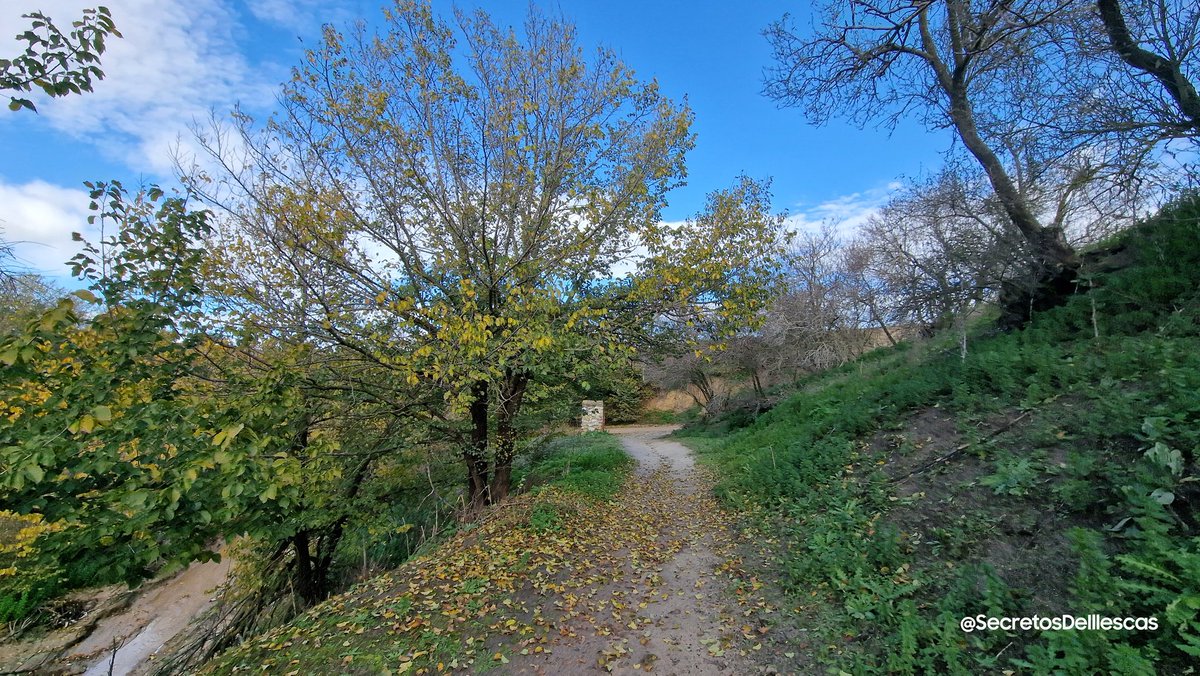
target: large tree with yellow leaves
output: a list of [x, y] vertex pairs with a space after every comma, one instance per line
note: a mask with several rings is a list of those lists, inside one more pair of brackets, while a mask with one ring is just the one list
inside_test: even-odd
[[471, 505], [480, 506], [507, 494], [517, 434], [514, 423], [522, 407], [552, 391], [547, 384], [571, 379], [596, 360], [627, 359], [632, 350], [672, 327], [701, 324], [708, 336], [728, 334], [755, 317], [763, 302], [778, 225], [764, 187], [748, 179], [712, 195], [707, 211], [680, 228], [659, 221], [666, 195], [685, 177], [684, 155], [693, 145], [690, 110], [665, 99], [654, 82], [642, 82], [607, 49], [586, 56], [571, 25], [533, 11], [520, 32], [498, 28], [483, 11], [442, 20], [423, 2], [397, 2], [378, 35], [359, 27], [345, 34], [327, 27], [322, 45], [309, 53], [282, 95], [283, 111], [263, 127], [241, 116], [237, 141], [215, 133], [201, 137], [225, 171], [196, 185], [227, 211], [223, 240], [226, 301], [232, 318], [337, 349], [384, 368], [400, 383], [436, 388], [445, 394], [443, 410], [430, 413], [462, 422], [469, 432], [462, 446]]

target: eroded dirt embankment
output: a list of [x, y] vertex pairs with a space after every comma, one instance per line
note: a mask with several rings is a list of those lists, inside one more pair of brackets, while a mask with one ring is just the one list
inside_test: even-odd
[[165, 644], [188, 628], [189, 624], [212, 606], [215, 591], [227, 581], [230, 567], [229, 556], [219, 562], [197, 563], [171, 577], [147, 583], [132, 592], [115, 586], [73, 595], [84, 610], [82, 616], [68, 626], [30, 640], [11, 642], [0, 649], [0, 673], [84, 674], [90, 676], [154, 674], [158, 654]]
[[194, 564], [176, 576], [163, 582], [137, 598], [126, 611], [102, 620], [91, 634], [71, 651], [74, 661], [92, 661], [84, 676], [104, 676], [108, 674], [136, 674], [153, 673], [154, 657], [163, 646], [209, 608], [214, 601], [214, 591], [226, 582], [230, 567], [230, 557], [224, 557], [221, 561]]

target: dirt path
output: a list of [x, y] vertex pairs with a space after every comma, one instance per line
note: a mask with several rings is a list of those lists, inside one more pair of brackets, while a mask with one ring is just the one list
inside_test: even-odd
[[[500, 671], [515, 674], [636, 673], [647, 672], [683, 675], [751, 674], [764, 672], [749, 656], [761, 646], [760, 635], [767, 630], [757, 618], [764, 605], [751, 594], [733, 596], [728, 588], [738, 578], [728, 517], [714, 501], [709, 478], [695, 467], [689, 448], [664, 437], [673, 427], [611, 428], [638, 463], [633, 486], [611, 505], [619, 518], [648, 524], [652, 546], [631, 544], [608, 557], [600, 553], [571, 572], [572, 578], [594, 580], [574, 591], [569, 612], [558, 612], [558, 636], [548, 647], [548, 654], [518, 655]], [[553, 607], [542, 611], [553, 615]]]

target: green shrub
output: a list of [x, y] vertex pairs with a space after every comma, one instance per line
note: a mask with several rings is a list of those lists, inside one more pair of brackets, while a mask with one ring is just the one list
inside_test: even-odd
[[996, 473], [980, 478], [980, 484], [989, 487], [997, 494], [1016, 496], [1022, 496], [1027, 494], [1040, 474], [1040, 468], [1033, 458], [1025, 457], [1018, 457], [1008, 456], [996, 462]]
[[515, 485], [535, 488], [547, 484], [560, 486], [598, 500], [610, 499], [620, 488], [625, 475], [633, 462], [616, 437], [602, 432], [593, 432], [580, 435], [561, 437], [536, 450], [527, 461], [514, 475]]
[[534, 530], [539, 532], [552, 531], [558, 531], [563, 520], [563, 515], [561, 514], [557, 505], [546, 503], [538, 503], [534, 507], [530, 515], [530, 525]]
[[63, 575], [60, 569], [45, 563], [37, 556], [38, 538], [45, 534], [62, 530], [57, 524], [46, 523], [39, 514], [23, 515], [0, 510], [0, 623], [18, 621], [33, 613], [43, 602], [56, 597], [62, 592]]

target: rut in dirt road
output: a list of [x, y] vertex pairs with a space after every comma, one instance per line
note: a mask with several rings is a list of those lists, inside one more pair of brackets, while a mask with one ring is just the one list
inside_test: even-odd
[[716, 504], [709, 475], [694, 466], [689, 448], [664, 437], [672, 428], [642, 427], [613, 430], [639, 465], [627, 488], [611, 505], [611, 518], [625, 528], [596, 527], [618, 536], [634, 524], [642, 537], [609, 544], [612, 550], [574, 561], [564, 576], [568, 589], [544, 611], [557, 633], [540, 652], [518, 655], [500, 671], [515, 674], [595, 673], [750, 674], [763, 671], [751, 658], [767, 629], [758, 618], [772, 609], [754, 593], [757, 584], [742, 584], [737, 595], [729, 589], [739, 576], [729, 516]]

